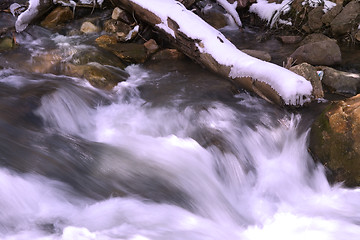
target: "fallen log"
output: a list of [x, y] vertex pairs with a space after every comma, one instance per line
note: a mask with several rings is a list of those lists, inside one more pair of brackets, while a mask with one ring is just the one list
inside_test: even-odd
[[311, 101], [311, 96], [312, 88], [311, 83], [304, 78], [282, 67], [252, 57], [240, 51], [221, 33], [209, 25], [194, 13], [186, 9], [180, 2], [173, 0], [111, 0], [114, 4], [131, 12], [136, 14], [137, 17], [151, 25], [158, 30], [165, 34], [173, 46], [195, 61], [216, 73], [230, 79], [236, 83], [241, 87], [254, 92], [268, 101], [281, 105], [303, 105], [303, 103]]

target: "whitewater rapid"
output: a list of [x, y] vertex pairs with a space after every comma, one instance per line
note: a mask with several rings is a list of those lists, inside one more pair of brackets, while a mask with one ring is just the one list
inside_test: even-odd
[[[212, 98], [198, 101], [197, 96], [187, 95], [184, 89], [164, 101], [142, 96], [141, 89], [149, 83], [156, 90], [176, 78], [186, 78], [175, 71], [165, 74], [136, 65], [126, 68], [129, 78], [119, 84], [111, 94], [93, 88], [87, 84], [75, 82], [71, 78], [48, 75], [36, 75], [31, 78], [11, 69], [1, 70], [0, 84], [15, 91], [52, 82], [56, 85], [41, 95], [31, 111], [32, 117], [42, 124], [30, 127], [2, 119], [0, 127], [4, 132], [0, 147], [3, 164], [0, 170], [0, 239], [127, 239], [136, 240], [159, 239], [232, 239], [251, 240], [272, 239], [357, 240], [360, 235], [360, 189], [346, 189], [339, 184], [332, 187], [326, 180], [324, 168], [313, 161], [307, 150], [308, 131], [299, 131], [302, 115], [274, 109], [264, 101], [245, 92], [241, 92], [226, 100]], [[28, 164], [29, 169], [23, 170], [16, 162]], [[15, 141], [12, 137], [23, 131], [24, 136]]]

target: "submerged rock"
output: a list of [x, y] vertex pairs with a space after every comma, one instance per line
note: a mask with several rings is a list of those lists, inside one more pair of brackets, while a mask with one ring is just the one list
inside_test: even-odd
[[310, 135], [310, 149], [315, 158], [321, 162], [328, 170], [328, 177], [333, 182], [344, 182], [346, 186], [352, 187], [356, 186], [360, 186], [360, 95], [336, 103], [332, 103], [316, 120], [313, 124]]
[[65, 69], [65, 74], [69, 76], [79, 77], [80, 78], [84, 78], [93, 86], [101, 89], [110, 90], [114, 87], [120, 82], [126, 80], [127, 75], [120, 70], [114, 71], [116, 69], [110, 69], [100, 64], [96, 63], [88, 63], [90, 64], [82, 65], [66, 64]]
[[99, 47], [103, 48], [111, 52], [121, 59], [122, 60], [130, 64], [135, 63], [144, 63], [148, 56], [147, 54], [147, 50], [144, 46], [143, 44], [131, 43], [118, 43], [116, 37], [112, 36], [105, 35], [101, 36], [95, 40]]

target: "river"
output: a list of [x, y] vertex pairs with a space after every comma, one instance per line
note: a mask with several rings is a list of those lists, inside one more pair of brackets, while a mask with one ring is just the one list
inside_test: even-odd
[[360, 236], [360, 189], [346, 189], [339, 184], [330, 185], [326, 179], [324, 166], [314, 162], [307, 150], [309, 128], [316, 115], [311, 108], [302, 110], [284, 109], [270, 104], [251, 93], [236, 89], [231, 83], [208, 72], [187, 59], [128, 66], [118, 77], [127, 79], [110, 91], [95, 89], [83, 79], [48, 73], [34, 73], [28, 70], [35, 55], [55, 48], [65, 50], [90, 48], [91, 37], [79, 36], [66, 37], [32, 26], [28, 31], [16, 37], [21, 46], [12, 51], [0, 53], [1, 66], [0, 79], [0, 239], [42, 239], [75, 239], [184, 240], [234, 239], [243, 240], [305, 240], [357, 240]]

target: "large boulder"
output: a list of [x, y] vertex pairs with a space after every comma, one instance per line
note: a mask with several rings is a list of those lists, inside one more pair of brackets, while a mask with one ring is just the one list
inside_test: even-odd
[[325, 41], [314, 42], [308, 43], [299, 47], [292, 53], [291, 57], [296, 60], [296, 63], [301, 63], [306, 62], [312, 65], [324, 65], [329, 66], [339, 64], [341, 61], [341, 53], [340, 49], [335, 40], [323, 40]]
[[358, 1], [350, 1], [344, 8], [334, 19], [330, 24], [332, 33], [336, 36], [339, 36], [344, 35], [351, 32], [352, 29], [358, 26], [358, 24], [360, 21], [360, 2]]
[[327, 168], [328, 178], [333, 182], [344, 182], [345, 185], [351, 187], [360, 186], [360, 95], [336, 103], [332, 103], [315, 121], [313, 124], [310, 135], [310, 150], [316, 160], [319, 160]]
[[360, 89], [360, 74], [353, 73], [341, 71], [335, 69], [330, 67], [324, 66], [320, 66], [316, 69], [323, 71], [323, 75], [322, 82], [325, 85], [333, 91], [337, 93], [342, 93], [356, 95], [354, 94], [358, 93], [358, 89]]

